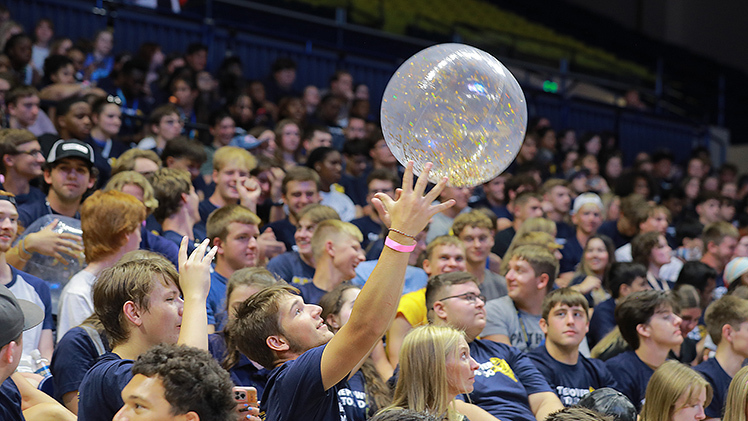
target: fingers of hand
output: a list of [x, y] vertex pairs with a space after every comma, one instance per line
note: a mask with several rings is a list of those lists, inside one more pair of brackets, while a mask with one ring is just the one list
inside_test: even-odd
[[428, 183], [428, 176], [430, 171], [433, 166], [432, 162], [427, 162], [424, 167], [417, 181], [414, 189], [414, 193], [418, 195], [419, 197], [423, 195], [425, 191], [426, 187]]
[[411, 192], [413, 189], [413, 169], [414, 163], [413, 161], [409, 161], [406, 166], [405, 172], [403, 176], [402, 189], [406, 192]]

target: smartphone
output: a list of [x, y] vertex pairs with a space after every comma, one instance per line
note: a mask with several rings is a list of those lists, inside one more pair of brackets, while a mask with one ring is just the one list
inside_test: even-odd
[[239, 403], [245, 403], [254, 408], [258, 408], [258, 402], [257, 391], [255, 387], [245, 387], [237, 386], [232, 388], [234, 400]]

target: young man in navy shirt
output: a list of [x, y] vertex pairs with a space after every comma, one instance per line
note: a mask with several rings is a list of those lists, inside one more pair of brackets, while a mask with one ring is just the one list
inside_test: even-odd
[[579, 346], [589, 328], [588, 303], [583, 294], [569, 288], [561, 288], [550, 293], [543, 302], [543, 310], [540, 326], [546, 334], [545, 345], [532, 350], [529, 356], [566, 407], [578, 404], [579, 400], [592, 391], [604, 387], [616, 388], [614, 380], [602, 361], [594, 359], [588, 359], [579, 353]]
[[727, 295], [709, 305], [705, 314], [706, 325], [710, 336], [717, 345], [715, 356], [700, 364], [694, 369], [700, 373], [711, 383], [713, 390], [713, 396], [710, 404], [704, 411], [707, 418], [721, 418], [730, 383], [735, 375], [741, 368], [745, 359], [748, 358], [748, 309], [748, 301], [737, 297]]
[[80, 385], [79, 394], [79, 419], [89, 421], [110, 421], [123, 405], [121, 392], [133, 376], [131, 369], [134, 360], [154, 346], [162, 343], [190, 345], [208, 351], [208, 341], [206, 301], [209, 288], [209, 276], [210, 264], [215, 254], [215, 248], [205, 255], [209, 243], [205, 240], [188, 258], [186, 252], [187, 242], [185, 238], [181, 244], [179, 256], [180, 275], [168, 260], [156, 257], [136, 260], [118, 264], [102, 272], [94, 287], [94, 304], [96, 313], [105, 329], [112, 351], [101, 356], [94, 366], [87, 372]]
[[465, 331], [471, 356], [481, 366], [475, 373], [474, 391], [464, 398], [502, 420], [520, 420], [529, 421], [542, 420], [549, 414], [563, 407], [559, 400], [527, 356], [514, 347], [488, 340], [476, 340], [486, 322], [485, 299], [482, 295], [474, 277], [467, 272], [453, 272], [438, 275], [429, 279], [426, 294], [426, 304], [430, 322], [439, 325], [445, 325]]
[[606, 361], [606, 366], [616, 381], [619, 391], [628, 397], [631, 402], [640, 410], [648, 382], [655, 369], [664, 363], [671, 349], [680, 346], [683, 340], [680, 330], [681, 318], [674, 313], [675, 304], [669, 295], [662, 291], [642, 291], [628, 295], [615, 309], [615, 317], [622, 336], [631, 349]]
[[345, 414], [337, 393], [339, 387], [344, 387], [345, 381], [381, 338], [394, 314], [403, 284], [407, 263], [415, 242], [412, 237], [423, 229], [433, 215], [453, 205], [452, 201], [437, 205], [431, 205], [446, 185], [446, 176], [429, 192], [424, 195], [431, 164], [427, 164], [417, 183], [413, 185], [413, 162], [404, 175], [402, 193], [397, 201], [378, 193], [375, 203], [381, 217], [391, 225], [387, 244], [371, 277], [359, 294], [348, 322], [333, 336], [320, 316], [321, 307], [307, 304], [288, 286], [275, 286], [267, 288], [251, 297], [238, 307], [235, 319], [230, 321], [226, 329], [228, 335], [238, 339], [238, 349], [252, 360], [256, 361], [272, 371], [261, 401], [267, 420], [284, 421], [296, 420], [323, 421], [340, 420]]
[[318, 174], [314, 170], [304, 167], [295, 167], [288, 170], [282, 182], [282, 187], [283, 203], [288, 207], [288, 216], [284, 219], [278, 220], [264, 226], [264, 230], [271, 229], [275, 233], [275, 237], [286, 245], [287, 251], [296, 251], [294, 235], [298, 222], [298, 216], [300, 211], [307, 205], [320, 203], [321, 198], [319, 194], [320, 186], [320, 179]]
[[336, 220], [327, 220], [320, 223], [316, 228], [311, 240], [311, 244], [314, 255], [315, 273], [312, 282], [300, 285], [295, 285], [299, 290], [304, 302], [310, 304], [318, 304], [323, 295], [344, 282], [352, 280], [356, 275], [355, 268], [366, 259], [360, 245], [362, 234], [356, 226], [350, 223]]
[[19, 206], [19, 221], [23, 227], [28, 227], [39, 217], [50, 214], [57, 214], [73, 218], [80, 219], [79, 210], [82, 199], [87, 190], [95, 186], [96, 178], [92, 171], [94, 164], [94, 154], [90, 145], [76, 140], [58, 140], [53, 146], [47, 158], [47, 163], [43, 173], [45, 183], [49, 185], [49, 191], [45, 200], [28, 202]]
[[589, 346], [592, 348], [606, 336], [611, 331], [616, 327], [616, 323], [614, 313], [616, 304], [629, 295], [635, 292], [648, 290], [652, 289], [646, 279], [646, 269], [642, 264], [627, 262], [618, 262], [611, 265], [608, 274], [608, 287], [611, 293], [611, 298], [602, 302], [595, 306], [593, 314], [590, 321], [590, 327], [587, 336]]
[[254, 267], [258, 265], [259, 257], [258, 242], [260, 218], [243, 205], [233, 204], [222, 207], [211, 213], [207, 220], [207, 235], [213, 245], [217, 250], [214, 269], [211, 273], [211, 283], [207, 301], [208, 319], [210, 334], [221, 329], [225, 322], [224, 305], [226, 294], [226, 285], [229, 277], [238, 270], [248, 267]]
[[189, 239], [189, 252], [193, 251], [196, 246], [195, 241], [201, 242], [205, 237], [206, 233], [202, 232], [200, 236], [196, 235], [194, 227], [200, 221], [199, 204], [199, 198], [192, 184], [189, 171], [167, 168], [161, 168], [149, 179], [154, 191], [154, 196], [158, 201], [158, 207], [154, 212], [155, 218], [162, 228], [162, 236], [167, 239], [177, 244], [181, 244], [181, 239], [186, 235]]

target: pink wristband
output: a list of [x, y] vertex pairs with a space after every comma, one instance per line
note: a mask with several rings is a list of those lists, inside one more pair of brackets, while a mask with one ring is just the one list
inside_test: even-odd
[[414, 251], [416, 244], [410, 245], [403, 245], [388, 237], [387, 237], [384, 243], [384, 245], [398, 252], [408, 253]]

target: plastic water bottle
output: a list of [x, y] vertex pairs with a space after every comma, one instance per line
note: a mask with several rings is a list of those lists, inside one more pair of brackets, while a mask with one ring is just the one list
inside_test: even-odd
[[35, 373], [43, 377], [51, 376], [51, 372], [49, 368], [49, 361], [41, 356], [40, 350], [36, 349], [31, 352], [31, 356], [35, 364], [36, 368]]

